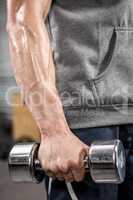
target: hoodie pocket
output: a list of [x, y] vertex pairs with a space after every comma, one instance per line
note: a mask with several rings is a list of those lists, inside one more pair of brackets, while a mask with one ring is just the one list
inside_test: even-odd
[[115, 106], [132, 105], [133, 103], [133, 28], [127, 27], [114, 27], [113, 33], [110, 42], [109, 48], [110, 48], [106, 54], [106, 55], [101, 64], [101, 70], [99, 74], [92, 81], [96, 91], [97, 95], [96, 95], [98, 99], [97, 100], [99, 106]]

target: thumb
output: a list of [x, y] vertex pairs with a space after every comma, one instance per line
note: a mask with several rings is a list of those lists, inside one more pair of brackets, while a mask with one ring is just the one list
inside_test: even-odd
[[85, 144], [85, 150], [87, 155], [89, 155], [90, 146], [89, 148], [89, 146]]

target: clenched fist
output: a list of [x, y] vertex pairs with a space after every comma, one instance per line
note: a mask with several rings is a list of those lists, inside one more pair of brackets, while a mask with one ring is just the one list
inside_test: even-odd
[[43, 168], [48, 176], [51, 176], [56, 178], [61, 181], [62, 180], [64, 180], [68, 182], [76, 181], [78, 182], [83, 180], [85, 173], [84, 161], [83, 161], [86, 155], [88, 155], [89, 149], [89, 147], [81, 141], [71, 132], [67, 134], [62, 134], [50, 136], [43, 136], [45, 137], [41, 139], [41, 142], [38, 156]]

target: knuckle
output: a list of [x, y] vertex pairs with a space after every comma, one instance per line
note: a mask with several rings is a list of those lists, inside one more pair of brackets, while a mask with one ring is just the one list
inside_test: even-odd
[[69, 165], [66, 163], [63, 164], [63, 162], [60, 166], [60, 170], [64, 173], [67, 173], [69, 169]]
[[79, 158], [75, 159], [72, 163], [73, 167], [77, 169], [80, 167], [80, 159]]
[[60, 172], [61, 171], [63, 173], [67, 173], [70, 168], [72, 164], [70, 163], [72, 163], [71, 160], [58, 160], [57, 165], [57, 166]]
[[50, 167], [50, 171], [52, 171], [54, 173], [59, 173], [59, 169], [56, 163], [51, 163]]
[[81, 182], [83, 179], [83, 177], [78, 177], [76, 181], [79, 182]]
[[81, 182], [84, 178], [83, 174], [78, 174], [74, 176], [76, 177], [75, 178], [77, 182]]
[[83, 181], [85, 174], [83, 173], [80, 177], [80, 181]]
[[79, 182], [83, 180], [84, 179], [85, 171], [84, 169], [79, 169], [81, 170], [75, 170], [73, 171], [74, 177], [76, 182]]
[[72, 164], [71, 160], [68, 160], [63, 163], [63, 167], [66, 172], [69, 172], [67, 171], [71, 168]]

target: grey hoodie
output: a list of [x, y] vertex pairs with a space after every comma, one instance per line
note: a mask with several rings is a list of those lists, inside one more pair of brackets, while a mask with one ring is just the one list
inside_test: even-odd
[[56, 71], [57, 88], [63, 104], [63, 108], [69, 125], [72, 128], [82, 128], [109, 125], [133, 123], [133, 0], [54, 0], [52, 4], [50, 12], [47, 19], [53, 55]]

